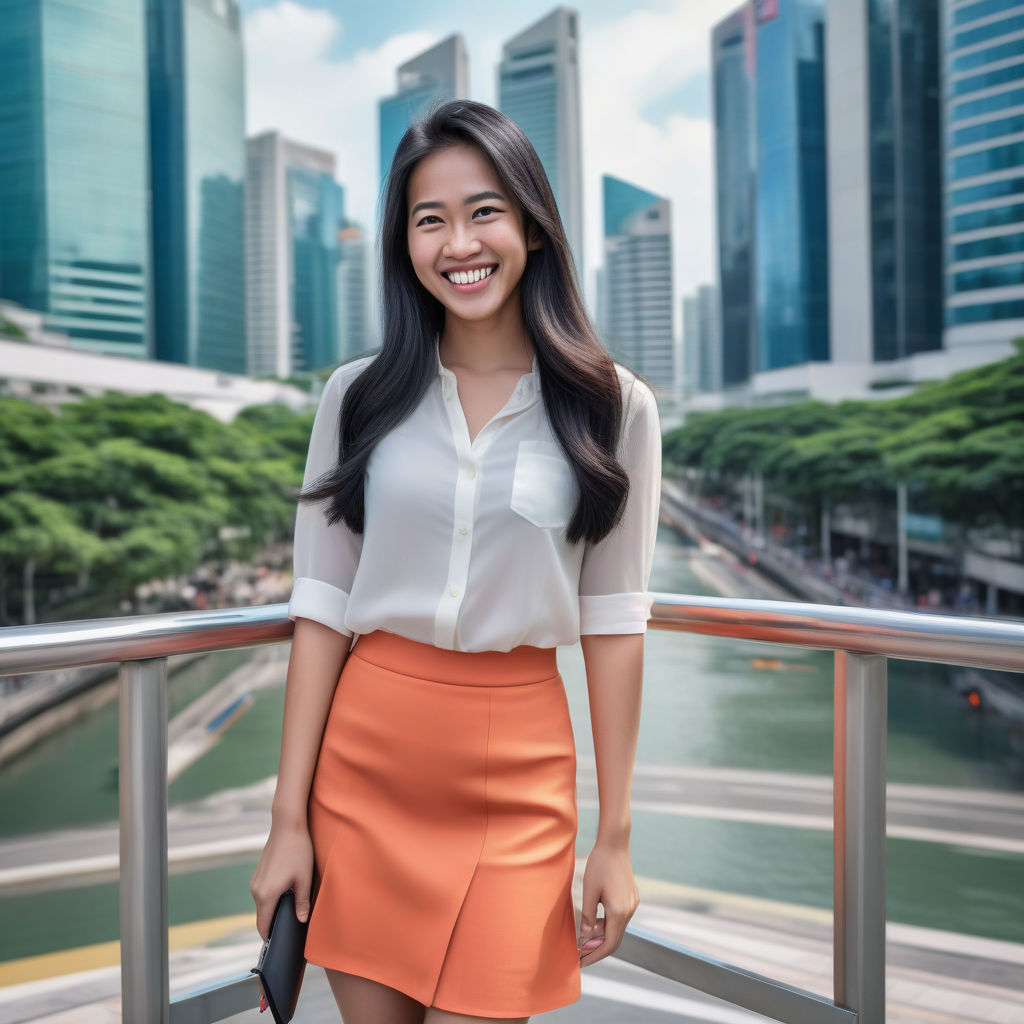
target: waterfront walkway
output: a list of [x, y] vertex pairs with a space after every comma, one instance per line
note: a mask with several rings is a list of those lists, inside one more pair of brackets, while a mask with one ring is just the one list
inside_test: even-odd
[[[831, 776], [706, 767], [638, 764], [635, 770], [631, 802], [632, 810], [827, 831], [833, 830]], [[1024, 795], [986, 790], [890, 783], [887, 788], [888, 836], [1024, 856]], [[276, 781], [274, 776], [252, 786], [218, 793], [202, 801], [168, 809], [169, 864], [174, 870], [186, 865], [193, 871], [260, 855], [270, 827], [270, 807]], [[116, 821], [97, 826], [35, 834], [0, 840], [0, 893], [37, 891], [74, 884], [97, 884], [118, 878], [118, 827]], [[598, 807], [594, 759], [579, 755], [577, 787], [579, 808]]]
[[[631, 924], [671, 941], [824, 996], [832, 995], [831, 912], [638, 878], [641, 902]], [[1024, 945], [890, 923], [887, 927], [887, 1024], [1012, 1024], [1024, 1019]], [[119, 943], [110, 943], [0, 965], [0, 1018], [9, 1024], [112, 1024], [120, 1019]], [[562, 1024], [654, 1024], [685, 1021], [733, 1024], [767, 1020], [611, 957], [583, 970], [583, 997], [575, 1004], [533, 1019]], [[260, 945], [253, 914], [170, 928], [171, 998], [222, 979], [246, 974], [256, 959]], [[340, 1019], [321, 967], [308, 964], [295, 1019], [306, 1024], [337, 1023]], [[580, 904], [584, 860], [578, 860], [574, 899]], [[255, 1009], [229, 1019], [246, 1023], [264, 1020]]]

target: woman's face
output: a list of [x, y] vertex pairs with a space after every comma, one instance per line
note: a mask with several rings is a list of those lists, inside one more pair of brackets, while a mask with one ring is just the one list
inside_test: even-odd
[[422, 285], [442, 303], [448, 313], [466, 321], [484, 321], [500, 313], [511, 299], [518, 303], [518, 285], [524, 269], [528, 249], [540, 248], [536, 230], [529, 246], [524, 231], [522, 213], [481, 151], [474, 146], [462, 144], [442, 149], [421, 160], [411, 174], [408, 185], [408, 248], [414, 270]]

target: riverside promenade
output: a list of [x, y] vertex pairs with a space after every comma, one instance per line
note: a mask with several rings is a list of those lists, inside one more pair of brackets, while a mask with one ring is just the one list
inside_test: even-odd
[[[827, 997], [832, 993], [832, 916], [830, 911], [704, 889], [640, 877], [641, 903], [630, 924], [688, 948]], [[1024, 945], [891, 922], [887, 926], [888, 1022], [1013, 1024], [1024, 1019]], [[825, 830], [832, 828], [830, 777], [739, 770], [638, 764], [634, 781], [634, 809]], [[0, 963], [0, 1019], [7, 1024], [106, 1024], [120, 1020], [119, 943], [115, 941]], [[889, 784], [889, 835], [1017, 854], [1024, 860], [1024, 796], [952, 788]], [[563, 1022], [704, 1021], [731, 1024], [765, 1019], [611, 958], [584, 969], [581, 1001], [542, 1017]], [[275, 778], [253, 786], [223, 792], [188, 806], [172, 808], [169, 817], [170, 870], [195, 869], [257, 856], [267, 836]], [[117, 878], [117, 826], [113, 824], [0, 842], [0, 894], [27, 893]], [[248, 972], [261, 945], [253, 912], [170, 928], [171, 997]], [[295, 1020], [312, 1023], [340, 1020], [322, 969], [309, 964]], [[598, 804], [594, 759], [580, 757], [577, 790], [580, 809]], [[197, 737], [183, 729], [173, 743], [180, 751], [195, 749]], [[573, 899], [579, 908], [585, 860], [578, 859]], [[231, 1020], [261, 1020], [256, 1010]]]
[[[630, 924], [675, 943], [830, 998], [832, 983], [832, 929], [830, 912], [672, 884], [639, 877], [640, 905]], [[1012, 1024], [1024, 1020], [1024, 945], [890, 923], [887, 927], [887, 1020], [889, 1024]], [[121, 1020], [118, 942], [0, 965], [0, 1018], [7, 1024], [112, 1024]], [[610, 957], [582, 970], [582, 997], [577, 1003], [530, 1019], [573, 1024], [658, 1024], [671, 1021], [743, 1024], [766, 1019]], [[258, 955], [260, 943], [252, 914], [170, 928], [170, 981], [172, 998], [224, 979], [246, 974]], [[306, 1024], [341, 1021], [322, 968], [308, 964], [294, 1021]], [[227, 1019], [241, 1024], [265, 1020], [255, 1009]], [[579, 906], [584, 862], [578, 862], [573, 897]], [[38, 977], [54, 967], [62, 973]]]

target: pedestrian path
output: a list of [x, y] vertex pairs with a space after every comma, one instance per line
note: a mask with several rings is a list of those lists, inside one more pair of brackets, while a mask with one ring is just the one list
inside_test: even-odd
[[[639, 878], [640, 905], [630, 924], [701, 953], [823, 996], [832, 996], [831, 912]], [[887, 1024], [1012, 1024], [1024, 1019], [1024, 945], [890, 923], [887, 928]], [[110, 1024], [121, 1019], [118, 943], [108, 944], [0, 965], [0, 1018], [8, 1024]], [[670, 1020], [741, 1024], [765, 1019], [611, 957], [583, 970], [583, 997], [575, 1004], [536, 1018], [564, 1024], [622, 1021], [651, 1024]], [[171, 998], [221, 980], [247, 974], [261, 946], [253, 913], [170, 929]], [[308, 965], [295, 1019], [310, 1024], [340, 1020], [322, 968]], [[585, 860], [578, 861], [573, 897], [579, 906]], [[230, 1019], [240, 1022], [263, 1020], [255, 1009]], [[46, 978], [39, 976], [43, 967], [60, 967], [64, 974]]]
[[[830, 832], [833, 828], [832, 781], [830, 776], [698, 766], [640, 764], [635, 767], [631, 801], [633, 811], [763, 824]], [[946, 844], [1005, 854], [1024, 855], [1024, 794], [975, 789], [890, 783], [887, 788], [887, 833], [890, 837]], [[172, 866], [196, 869], [230, 863], [261, 853], [270, 827], [270, 807], [277, 779], [271, 777], [251, 786], [224, 791], [193, 804], [171, 807], [168, 816], [169, 861]], [[118, 878], [118, 823], [0, 839], [0, 893], [43, 889], [72, 884], [97, 884]], [[578, 754], [577, 794], [580, 809], [598, 808], [595, 759]]]

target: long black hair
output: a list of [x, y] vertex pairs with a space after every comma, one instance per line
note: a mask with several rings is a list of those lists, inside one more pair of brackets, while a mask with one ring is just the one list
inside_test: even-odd
[[398, 144], [385, 186], [378, 259], [382, 344], [378, 355], [348, 386], [341, 406], [338, 464], [299, 495], [302, 501], [330, 500], [325, 512], [330, 524], [342, 519], [355, 533], [364, 531], [364, 468], [376, 443], [411, 414], [436, 375], [436, 345], [444, 324], [445, 308], [417, 279], [408, 251], [408, 181], [420, 160], [447, 147], [469, 144], [481, 150], [522, 212], [527, 237], [533, 224], [542, 236], [541, 248], [528, 251], [520, 286], [523, 320], [536, 352], [543, 400], [551, 427], [573, 470], [579, 489], [579, 500], [565, 531], [567, 542], [599, 541], [618, 523], [625, 507], [630, 478], [615, 456], [623, 417], [621, 386], [615, 364], [598, 339], [584, 307], [570, 249], [549, 181], [533, 145], [515, 121], [491, 106], [468, 100], [442, 102], [409, 127]]

